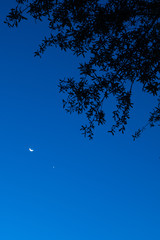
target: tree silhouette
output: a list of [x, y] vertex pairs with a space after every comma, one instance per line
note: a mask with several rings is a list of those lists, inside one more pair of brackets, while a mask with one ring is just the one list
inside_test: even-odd
[[60, 80], [59, 85], [60, 92], [65, 93], [66, 97], [63, 101], [63, 106], [67, 112], [85, 113], [88, 121], [88, 125], [83, 125], [81, 129], [82, 133], [92, 139], [94, 130], [96, 124], [101, 125], [105, 124], [106, 120], [103, 104], [110, 96], [114, 96], [117, 103], [113, 115], [114, 123], [110, 131], [113, 135], [117, 129], [121, 132], [124, 133], [130, 115], [130, 111], [133, 107], [132, 98], [134, 85], [140, 82], [142, 92], [146, 92], [154, 96], [157, 101], [157, 105], [150, 114], [147, 124], [133, 135], [134, 139], [138, 137], [147, 126], [154, 126], [159, 124], [160, 120], [160, 82], [159, 78], [160, 66], [159, 62], [160, 58], [160, 3], [156, 0], [106, 0], [103, 4], [96, 0], [17, 0], [17, 6], [10, 10], [5, 22], [10, 27], [17, 26], [23, 20], [27, 20], [29, 15], [36, 20], [43, 21], [44, 18], [48, 19], [48, 26], [50, 30], [50, 36], [44, 38], [38, 49], [35, 53], [35, 56], [42, 56], [47, 47], [52, 46], [58, 46], [65, 51], [69, 49], [77, 56], [81, 55], [85, 57], [89, 55], [83, 64], [80, 64], [79, 68], [81, 76], [78, 82], [71, 78]]

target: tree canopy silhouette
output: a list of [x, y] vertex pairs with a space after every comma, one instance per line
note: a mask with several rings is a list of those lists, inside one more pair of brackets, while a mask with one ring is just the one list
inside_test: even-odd
[[16, 0], [17, 4], [16, 7], [11, 9], [7, 17], [5, 22], [10, 27], [18, 26], [21, 21], [26, 20], [30, 16], [37, 20], [42, 21], [45, 17], [48, 21], [48, 26], [50, 30], [50, 35], [44, 38], [34, 56], [41, 56], [48, 46], [58, 46], [65, 51], [69, 49], [77, 56], [81, 55], [88, 58], [84, 58], [85, 62], [80, 64], [79, 68], [81, 76], [79, 81], [75, 81], [72, 77], [60, 81], [59, 86], [60, 92], [65, 93], [66, 97], [63, 101], [63, 106], [68, 113], [76, 112], [79, 114], [84, 113], [88, 121], [88, 125], [83, 125], [81, 129], [83, 134], [91, 139], [93, 138], [94, 129], [96, 124], [101, 125], [105, 124], [106, 120], [103, 103], [108, 100], [110, 96], [114, 96], [117, 103], [113, 112], [114, 123], [110, 131], [113, 135], [117, 129], [121, 132], [124, 133], [130, 115], [130, 111], [133, 106], [132, 97], [134, 84], [138, 83], [141, 88], [142, 92], [146, 92], [154, 96], [158, 104], [154, 106], [146, 125], [138, 130], [133, 136], [135, 140], [147, 126], [151, 126], [159, 125], [160, 121], [160, 63], [160, 2], [156, 0], [110, 0], [101, 2], [97, 0]]

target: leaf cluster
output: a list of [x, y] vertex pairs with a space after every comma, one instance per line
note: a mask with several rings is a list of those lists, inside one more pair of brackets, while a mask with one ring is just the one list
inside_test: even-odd
[[100, 4], [98, 0], [83, 0], [79, 1], [71, 0], [17, 0], [17, 6], [11, 10], [6, 19], [6, 22], [10, 28], [16, 26], [23, 20], [27, 20], [27, 16], [31, 16], [36, 20], [42, 21], [44, 17], [48, 19], [48, 26], [51, 32], [49, 37], [45, 37], [34, 56], [41, 56], [49, 46], [54, 46], [59, 47], [65, 51], [69, 49], [77, 56], [81, 55], [85, 57], [88, 52], [90, 57], [88, 61], [80, 64], [79, 68], [81, 76], [79, 83], [72, 78], [60, 80], [59, 86], [60, 92], [66, 93], [66, 97], [63, 101], [63, 106], [68, 113], [76, 112], [79, 114], [84, 113], [88, 121], [88, 125], [83, 125], [81, 129], [83, 134], [91, 139], [93, 138], [94, 129], [96, 124], [103, 125], [106, 123], [104, 104], [112, 94], [117, 101], [116, 108], [113, 112], [114, 123], [110, 131], [113, 135], [117, 129], [124, 134], [130, 114], [130, 111], [133, 107], [132, 99], [133, 91], [133, 87], [136, 82], [140, 83], [142, 92], [146, 92], [157, 98], [157, 105], [153, 110], [146, 126], [136, 132], [133, 138], [137, 138], [140, 134], [148, 125], [153, 126], [160, 121], [160, 100], [159, 96], [160, 88], [160, 81], [159, 77], [160, 67], [159, 63], [160, 59], [160, 4], [158, 0], [139, 0], [135, 1], [131, 0], [108, 0], [104, 4]]

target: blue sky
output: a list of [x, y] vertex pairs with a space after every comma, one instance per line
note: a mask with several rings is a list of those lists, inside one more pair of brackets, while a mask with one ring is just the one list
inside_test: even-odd
[[[1, 69], [0, 74], [1, 83], [0, 90], [0, 239], [7, 240], [29, 240], [41, 239], [49, 240], [53, 239], [60, 240], [98, 240], [126, 240], [130, 239], [143, 240], [160, 240], [160, 153], [159, 128], [148, 129], [137, 141], [133, 142], [131, 134], [147, 120], [147, 112], [152, 109], [154, 100], [146, 95], [142, 98], [141, 92], [137, 89], [135, 95], [135, 110], [132, 114], [132, 118], [124, 135], [118, 134], [113, 137], [107, 133], [108, 128], [102, 127], [96, 129], [94, 141], [90, 141], [81, 135], [79, 129], [85, 119], [80, 116], [66, 114], [62, 108], [62, 96], [58, 92], [57, 84], [59, 79], [72, 76], [78, 79], [79, 75], [77, 68], [80, 60], [71, 54], [62, 52], [58, 49], [50, 48], [41, 59], [33, 57], [35, 50], [47, 31], [45, 23], [35, 24], [31, 21], [21, 24], [17, 29], [9, 29], [6, 25], [2, 24], [3, 18], [14, 5], [14, 1], [8, 0], [3, 2], [0, 12], [1, 20], [0, 30], [1, 34], [0, 43], [1, 49], [0, 65]], [[32, 153], [27, 150], [30, 146], [36, 151]], [[110, 118], [107, 124], [111, 124]]]

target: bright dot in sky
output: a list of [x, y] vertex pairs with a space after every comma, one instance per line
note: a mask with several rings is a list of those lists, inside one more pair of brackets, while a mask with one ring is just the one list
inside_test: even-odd
[[53, 165], [53, 170], [55, 168]]
[[33, 149], [29, 148], [29, 151], [31, 152], [35, 151]]

